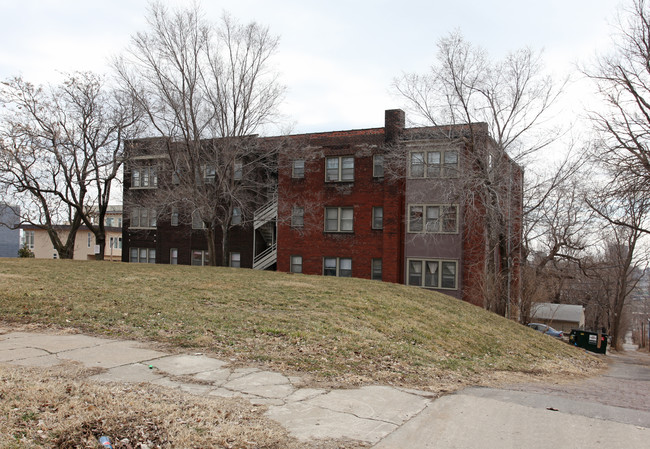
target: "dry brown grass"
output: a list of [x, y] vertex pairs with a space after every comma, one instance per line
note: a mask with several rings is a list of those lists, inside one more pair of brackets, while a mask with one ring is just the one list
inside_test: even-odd
[[252, 406], [244, 400], [215, 397], [207, 399], [148, 384], [134, 385], [103, 384], [88, 382], [84, 379], [94, 371], [70, 363], [46, 369], [15, 367], [0, 364], [0, 447], [4, 449], [51, 448], [62, 449], [99, 448], [97, 436], [108, 435], [116, 449], [165, 448], [236, 448], [300, 449], [311, 448], [328, 449], [365, 447], [353, 442], [322, 441], [311, 444], [302, 443], [289, 436], [281, 426], [263, 416], [264, 408]]
[[228, 268], [128, 264], [119, 263], [0, 259], [0, 319], [13, 324], [38, 324], [111, 337], [155, 341], [176, 348], [206, 352], [244, 364], [262, 365], [267, 368], [306, 376], [314, 381], [333, 385], [392, 384], [438, 391], [441, 384], [476, 383], [504, 372], [543, 375], [583, 374], [598, 369], [602, 364], [597, 358], [525, 327], [448, 296], [408, 286], [356, 279], [331, 278]]

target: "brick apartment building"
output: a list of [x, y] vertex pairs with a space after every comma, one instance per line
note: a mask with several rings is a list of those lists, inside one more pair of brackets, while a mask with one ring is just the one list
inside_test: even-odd
[[[230, 231], [227, 258], [231, 266], [308, 274], [358, 277], [430, 288], [480, 304], [480, 274], [486, 265], [486, 240], [481, 208], [472, 207], [472, 195], [459, 194], [461, 173], [472, 169], [466, 161], [468, 126], [405, 128], [404, 111], [387, 110], [384, 127], [368, 129], [261, 138], [261, 146], [281, 140], [286, 150], [279, 153], [277, 161], [277, 191], [265, 194], [267, 202], [250, 217], [240, 217]], [[142, 216], [142, 204], [162, 179], [173, 176], [164, 170], [166, 155], [154, 150], [153, 140], [132, 141], [127, 148], [130, 154], [125, 169], [124, 191], [125, 211], [133, 211], [125, 217], [123, 232], [123, 261], [205, 265], [208, 257], [204, 231], [176, 219], [173, 213], [150, 209]], [[518, 296], [523, 172], [510, 161], [506, 175], [510, 178], [505, 218], [508, 222], [507, 255], [497, 253], [507, 251], [505, 246], [493, 254], [497, 264], [509, 259], [511, 297]], [[471, 127], [474, 134], [478, 131], [483, 137], [471, 140], [489, 148], [491, 141], [484, 123]]]

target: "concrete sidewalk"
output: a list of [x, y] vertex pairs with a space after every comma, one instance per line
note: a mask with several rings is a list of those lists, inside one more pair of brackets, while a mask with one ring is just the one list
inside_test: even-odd
[[[424, 392], [408, 391], [382, 386], [371, 386], [349, 390], [328, 390], [305, 388], [301, 379], [254, 368], [229, 369], [227, 362], [198, 354], [172, 355], [152, 349], [139, 342], [104, 339], [77, 334], [65, 335], [42, 333], [10, 332], [4, 334], [0, 331], [0, 363], [38, 367], [45, 367], [68, 361], [80, 362], [87, 367], [97, 367], [107, 369], [102, 373], [89, 378], [95, 381], [133, 383], [145, 382], [179, 389], [188, 393], [204, 396], [241, 397], [249, 400], [253, 405], [268, 405], [267, 416], [283, 425], [294, 436], [305, 441], [329, 438], [348, 438], [372, 444], [377, 443], [417, 415], [430, 404], [432, 396]], [[185, 381], [175, 380], [181, 375]]]
[[516, 394], [511, 391], [487, 389], [470, 389], [438, 399], [427, 393], [384, 386], [369, 386], [357, 389], [327, 390], [306, 388], [301, 379], [254, 368], [230, 368], [226, 362], [200, 354], [173, 355], [153, 349], [135, 341], [120, 341], [86, 336], [2, 331], [0, 328], [0, 363], [40, 367], [52, 366], [67, 360], [79, 362], [88, 367], [106, 368], [104, 372], [89, 378], [99, 382], [148, 382], [203, 396], [242, 397], [254, 404], [268, 406], [267, 416], [283, 425], [294, 436], [304, 441], [329, 438], [348, 438], [374, 445], [376, 449], [496, 447], [501, 448], [545, 448], [559, 446], [578, 448], [611, 447], [650, 447], [650, 412], [638, 417], [625, 408], [611, 407], [603, 414], [603, 405], [588, 403], [549, 401], [547, 396], [533, 393]]

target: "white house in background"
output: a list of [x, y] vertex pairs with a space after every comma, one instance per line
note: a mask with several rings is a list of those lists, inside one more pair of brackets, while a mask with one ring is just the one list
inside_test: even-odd
[[[106, 240], [104, 260], [115, 261], [121, 261], [122, 253], [122, 206], [109, 206], [105, 218]], [[24, 225], [20, 228], [24, 231], [21, 244], [27, 246], [34, 254], [35, 258], [47, 259], [58, 258], [58, 253], [53, 247], [47, 231], [32, 225]], [[74, 260], [94, 260], [97, 249], [94, 235], [86, 226], [82, 226], [78, 229], [75, 240], [74, 255]], [[59, 233], [63, 239], [68, 233], [69, 225], [61, 225]]]
[[574, 329], [584, 329], [585, 323], [585, 316], [584, 307], [579, 305], [544, 303], [537, 303], [532, 306], [530, 322], [546, 324], [556, 329], [567, 333]]

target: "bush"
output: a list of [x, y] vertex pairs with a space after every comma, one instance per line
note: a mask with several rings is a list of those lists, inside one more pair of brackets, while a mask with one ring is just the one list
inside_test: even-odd
[[18, 253], [18, 257], [23, 258], [33, 258], [35, 257], [33, 252], [28, 248], [26, 244], [21, 248], [19, 249]]

